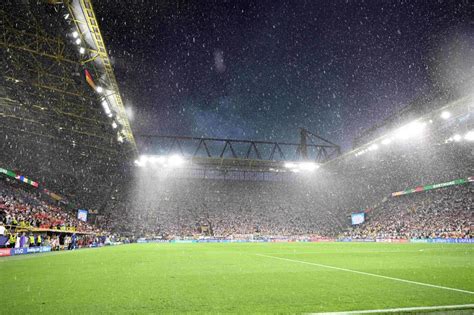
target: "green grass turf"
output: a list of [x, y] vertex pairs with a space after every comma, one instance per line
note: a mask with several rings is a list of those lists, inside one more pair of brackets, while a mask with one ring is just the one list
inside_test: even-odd
[[474, 246], [466, 244], [398, 244], [364, 243], [256, 243], [252, 244], [137, 244], [64, 252], [0, 258], [0, 282], [2, 289], [0, 313], [10, 314], [17, 313], [180, 313], [184, 312], [291, 313], [356, 310], [463, 304], [474, 304], [474, 295], [465, 293], [401, 282], [288, 261], [259, 256], [261, 254], [327, 265], [465, 290], [474, 291]]

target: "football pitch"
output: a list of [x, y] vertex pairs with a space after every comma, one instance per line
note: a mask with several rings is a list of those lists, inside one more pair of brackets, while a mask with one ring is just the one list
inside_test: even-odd
[[0, 314], [45, 313], [52, 314], [79, 313], [182, 313], [186, 312], [207, 313], [307, 313], [370, 310], [377, 312], [387, 309], [413, 308], [410, 312], [433, 310], [440, 311], [451, 305], [465, 313], [474, 311], [474, 295], [474, 246], [466, 244], [404, 244], [358, 243], [229, 243], [225, 244], [136, 244], [63, 252], [0, 258], [0, 280], [2, 291]]

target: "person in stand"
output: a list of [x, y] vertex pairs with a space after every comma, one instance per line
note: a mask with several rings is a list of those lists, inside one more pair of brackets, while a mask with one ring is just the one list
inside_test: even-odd
[[29, 237], [29, 247], [34, 247], [35, 245], [35, 238], [33, 234], [30, 234]]
[[73, 233], [71, 239], [71, 241], [69, 247], [70, 250], [74, 250], [76, 247], [77, 237], [76, 233]]
[[26, 247], [28, 240], [24, 232], [23, 232], [20, 238], [19, 245], [20, 248]]
[[15, 245], [17, 237], [15, 233], [14, 232], [10, 232], [9, 242], [10, 248], [15, 248]]
[[21, 240], [22, 236], [20, 235], [16, 235], [15, 246], [15, 248], [20, 248], [21, 242]]
[[63, 249], [66, 250], [70, 249], [70, 241], [71, 241], [69, 236], [65, 235], [67, 236], [64, 236], [63, 241]]
[[41, 246], [42, 244], [42, 239], [41, 234], [38, 234], [36, 238], [36, 244], [37, 246]]
[[6, 232], [6, 229], [3, 223], [1, 221], [0, 224], [0, 236], [4, 236]]

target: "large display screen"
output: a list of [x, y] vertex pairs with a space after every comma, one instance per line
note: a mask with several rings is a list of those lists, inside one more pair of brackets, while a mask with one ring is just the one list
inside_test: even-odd
[[78, 211], [77, 218], [82, 221], [86, 222], [87, 220], [88, 211], [83, 209], [78, 209]]
[[355, 213], [351, 214], [352, 225], [356, 225], [361, 224], [365, 221], [365, 213], [361, 212], [363, 213]]

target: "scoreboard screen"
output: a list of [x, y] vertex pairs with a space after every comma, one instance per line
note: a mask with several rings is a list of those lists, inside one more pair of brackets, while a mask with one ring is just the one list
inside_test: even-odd
[[85, 222], [87, 222], [88, 211], [83, 209], [78, 209], [77, 218], [82, 221]]
[[352, 225], [356, 225], [361, 224], [365, 221], [365, 213], [361, 212], [363, 213], [355, 213], [351, 214], [351, 217]]

